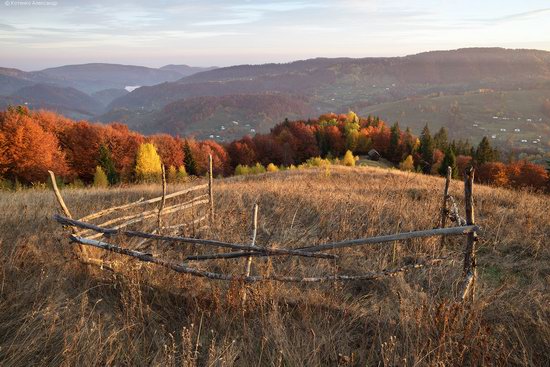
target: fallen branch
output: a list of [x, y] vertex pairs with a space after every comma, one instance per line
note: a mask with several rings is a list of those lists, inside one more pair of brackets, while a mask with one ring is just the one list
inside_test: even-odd
[[[267, 253], [283, 255], [290, 255], [321, 258], [334, 259], [339, 257], [331, 254], [314, 254], [298, 250], [285, 249], [265, 248], [257, 246], [237, 244], [213, 240], [161, 235], [142, 232], [137, 231], [121, 230], [117, 228], [106, 228], [87, 223], [61, 216], [56, 214], [53, 218], [61, 224], [75, 226], [81, 228], [92, 230], [98, 232], [99, 236], [104, 235], [112, 235], [121, 234], [130, 237], [146, 238], [167, 241], [180, 242], [207, 245], [245, 251], [254, 251], [262, 253]], [[77, 235], [76, 238], [84, 238]], [[91, 236], [86, 239], [94, 239]]]
[[84, 238], [71, 235], [71, 240], [84, 245], [91, 246], [135, 258], [141, 261], [153, 263], [163, 266], [179, 273], [183, 273], [215, 280], [233, 281], [238, 280], [246, 282], [278, 281], [281, 282], [306, 282], [310, 283], [314, 282], [337, 281], [371, 280], [383, 277], [389, 277], [415, 269], [436, 265], [442, 262], [445, 258], [427, 260], [422, 263], [418, 263], [407, 265], [394, 269], [385, 270], [378, 272], [374, 272], [358, 275], [334, 275], [315, 277], [301, 277], [272, 275], [268, 276], [249, 276], [229, 275], [191, 268], [183, 264], [168, 260], [157, 258], [150, 254], [124, 248], [104, 242]]
[[305, 247], [299, 248], [299, 250], [307, 252], [316, 252], [324, 250], [351, 247], [361, 245], [389, 242], [416, 238], [437, 236], [446, 235], [465, 235], [480, 230], [479, 226], [473, 225], [466, 226], [443, 228], [439, 228], [430, 230], [426, 230], [407, 232], [395, 234], [360, 239], [350, 240], [332, 243], [328, 243], [315, 246]]
[[[120, 210], [128, 209], [129, 208], [158, 202], [162, 200], [162, 196], [149, 199], [144, 201], [142, 198], [135, 202], [123, 205], [104, 209], [95, 213], [92, 213], [86, 216], [79, 219], [79, 220], [84, 221], [88, 221], [111, 213]], [[166, 195], [164, 199], [169, 199], [175, 197], [186, 194], [190, 192], [206, 188], [208, 187], [208, 184], [204, 184], [197, 186], [193, 187]]]

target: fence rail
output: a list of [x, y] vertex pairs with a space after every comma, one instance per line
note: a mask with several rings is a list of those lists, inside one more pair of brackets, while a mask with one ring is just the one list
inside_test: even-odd
[[[255, 203], [252, 218], [253, 228], [250, 244], [231, 243], [217, 240], [167, 235], [162, 231], [184, 227], [190, 223], [162, 226], [162, 215], [191, 208], [195, 205], [209, 204], [208, 217], [212, 223], [214, 214], [212, 164], [212, 158], [209, 156], [209, 184], [200, 185], [170, 194], [166, 194], [166, 183], [163, 169], [163, 195], [148, 200], [140, 199], [134, 202], [101, 210], [83, 217], [78, 220], [73, 219], [56, 185], [53, 186], [56, 197], [65, 215], [53, 215], [58, 223], [71, 228], [70, 240], [80, 248], [82, 253], [87, 254], [85, 247], [93, 247], [120, 254], [146, 262], [154, 263], [177, 272], [218, 280], [241, 280], [245, 282], [273, 281], [288, 282], [303, 282], [346, 281], [374, 279], [406, 272], [415, 269], [430, 267], [443, 264], [448, 258], [428, 258], [398, 268], [360, 274], [343, 275], [339, 274], [309, 277], [272, 275], [266, 276], [250, 275], [253, 257], [290, 256], [338, 260], [338, 256], [324, 251], [414, 239], [441, 236], [441, 247], [447, 236], [466, 236], [463, 265], [463, 274], [459, 299], [463, 301], [473, 296], [477, 274], [476, 267], [476, 249], [477, 233], [481, 230], [474, 221], [473, 186], [474, 170], [469, 168], [464, 175], [464, 190], [466, 221], [459, 216], [455, 200], [449, 193], [452, 171], [447, 171], [441, 211], [440, 228], [407, 232], [319, 244], [294, 249], [259, 246], [256, 242], [258, 207]], [[222, 260], [246, 257], [244, 275], [223, 274], [190, 267], [185, 264], [155, 257], [150, 253], [130, 249], [97, 239], [101, 237], [109, 238], [115, 235], [132, 238], [141, 238], [143, 243], [150, 240], [167, 241], [173, 243], [185, 243], [232, 250], [234, 252], [227, 252], [185, 256], [182, 261]], [[161, 203], [158, 209], [117, 217], [96, 225], [88, 221], [121, 211], [155, 203]], [[158, 216], [157, 229], [151, 233], [125, 229], [128, 225], [140, 222]], [[182, 203], [166, 206], [166, 200], [203, 189], [208, 189], [207, 194], [200, 195]], [[445, 227], [447, 218], [456, 223], [456, 227]], [[203, 216], [197, 220], [203, 221], [208, 216]], [[451, 201], [451, 209], [446, 205]], [[54, 183], [56, 177], [51, 173]], [[243, 301], [247, 298], [244, 292]], [[117, 224], [111, 227], [106, 226]]]

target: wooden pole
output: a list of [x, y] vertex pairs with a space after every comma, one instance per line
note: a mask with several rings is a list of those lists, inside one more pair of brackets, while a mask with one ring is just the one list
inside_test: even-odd
[[209, 156], [209, 168], [208, 173], [209, 177], [208, 188], [209, 192], [210, 210], [210, 224], [212, 227], [214, 216], [214, 212], [213, 191], [213, 161], [211, 153]]
[[[446, 220], [448, 215], [447, 203], [449, 196], [449, 188], [451, 180], [452, 174], [452, 168], [448, 165], [447, 169], [445, 185], [442, 205], [441, 216], [441, 223], [440, 228], [445, 228], [446, 224]], [[441, 240], [441, 247], [444, 247], [446, 237], [442, 235]]]
[[[164, 241], [179, 242], [194, 244], [199, 244], [216, 247], [227, 248], [235, 250], [240, 250], [239, 254], [246, 256], [254, 256], [256, 252], [263, 254], [284, 255], [289, 255], [307, 257], [313, 257], [331, 259], [335, 259], [339, 257], [331, 254], [315, 253], [291, 249], [266, 248], [264, 247], [247, 245], [224, 242], [216, 240], [212, 240], [196, 238], [189, 238], [177, 236], [158, 235], [158, 234], [135, 231], [122, 230], [118, 228], [106, 228], [68, 218], [58, 215], [54, 215], [54, 219], [61, 224], [66, 225], [73, 225], [82, 228], [92, 230], [99, 233], [99, 236], [106, 235], [112, 235], [121, 234], [130, 237], [144, 238]], [[86, 239], [93, 239], [97, 236], [87, 236]], [[252, 254], [243, 251], [254, 251]], [[75, 237], [82, 237], [76, 233]]]
[[[464, 260], [463, 275], [464, 279], [461, 294], [461, 299], [465, 302], [469, 297], [473, 300], [476, 279], [477, 275], [476, 262], [476, 250], [477, 234], [475, 230], [467, 234], [467, 241], [464, 254]], [[464, 179], [466, 223], [468, 225], [474, 225], [475, 221], [474, 213], [473, 192], [474, 171], [473, 167], [469, 167], [465, 170]]]
[[[253, 213], [253, 223], [252, 238], [251, 245], [255, 247], [257, 233], [258, 211], [258, 204], [254, 204]], [[248, 256], [246, 262], [245, 273], [245, 277], [250, 277], [251, 268], [252, 260], [252, 256]], [[243, 292], [243, 299], [242, 297], [243, 305], [246, 301], [247, 295], [247, 289], [245, 288]]]
[[227, 281], [242, 280], [246, 282], [278, 281], [281, 282], [298, 282], [309, 283], [316, 282], [339, 281], [369, 280], [384, 277], [390, 277], [408, 271], [440, 264], [447, 258], [429, 259], [421, 262], [403, 266], [399, 268], [385, 270], [356, 275], [333, 275], [314, 277], [302, 277], [273, 275], [267, 276], [251, 276], [245, 277], [237, 275], [232, 275], [216, 273], [189, 267], [183, 263], [156, 258], [151, 254], [134, 250], [122, 248], [116, 245], [100, 241], [75, 236], [71, 234], [71, 239], [76, 242], [87, 246], [91, 246], [135, 258], [141, 261], [154, 263], [163, 266], [179, 273], [183, 273], [215, 280], [223, 280]]
[[[64, 213], [68, 218], [72, 219], [72, 216], [68, 208], [65, 203], [60, 191], [57, 185], [55, 174], [50, 170], [48, 170], [50, 177], [52, 185], [53, 190], [58, 203]], [[83, 246], [78, 246], [78, 250], [75, 253], [78, 259], [85, 262], [87, 261], [88, 257], [87, 249]], [[70, 225], [71, 233], [74, 234], [77, 232], [77, 227]]]
[[161, 234], [162, 224], [162, 212], [165, 206], [166, 198], [166, 179], [165, 168], [164, 164], [161, 164], [162, 172], [162, 197], [159, 208], [158, 213], [158, 218], [157, 225], [158, 233]]

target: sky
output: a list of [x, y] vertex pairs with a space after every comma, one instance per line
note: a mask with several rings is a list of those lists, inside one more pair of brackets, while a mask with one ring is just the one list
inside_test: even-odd
[[550, 50], [550, 2], [546, 0], [383, 0], [261, 0], [255, 1], [201, 0], [173, 1], [165, 0], [131, 1], [122, 0], [22, 1], [0, 0], [0, 66], [17, 68], [27, 71], [68, 64], [103, 62], [159, 67], [168, 64], [186, 64], [196, 66], [221, 66], [290, 61], [315, 57], [346, 57], [401, 56], [424, 51], [476, 47], [528, 48]]

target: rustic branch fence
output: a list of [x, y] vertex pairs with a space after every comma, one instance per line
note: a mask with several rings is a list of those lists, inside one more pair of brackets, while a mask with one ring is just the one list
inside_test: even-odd
[[[264, 247], [256, 244], [258, 205], [254, 205], [252, 219], [253, 226], [251, 244], [244, 244], [167, 234], [172, 231], [209, 219], [210, 224], [214, 218], [212, 158], [210, 155], [209, 160], [208, 183], [166, 195], [166, 182], [163, 168], [162, 196], [146, 200], [142, 199], [131, 203], [105, 209], [74, 220], [55, 183], [55, 175], [50, 171], [54, 193], [65, 216], [54, 214], [54, 218], [58, 223], [71, 228], [70, 240], [78, 246], [77, 256], [85, 263], [98, 264], [98, 259], [91, 259], [86, 251], [86, 247], [93, 247], [124, 255], [146, 262], [157, 264], [178, 272], [217, 280], [253, 282], [268, 281], [293, 282], [312, 282], [365, 280], [391, 276], [413, 270], [442, 264], [446, 258], [429, 258], [397, 268], [357, 275], [332, 275], [309, 277], [271, 275], [265, 276], [251, 275], [251, 265], [253, 257], [294, 256], [325, 259], [338, 259], [337, 255], [325, 252], [330, 250], [385, 243], [417, 238], [441, 236], [441, 245], [444, 245], [446, 236], [466, 235], [466, 243], [464, 251], [463, 270], [459, 299], [464, 300], [473, 297], [476, 278], [476, 250], [477, 234], [480, 230], [474, 220], [473, 186], [474, 172], [473, 168], [467, 169], [464, 174], [464, 196], [466, 219], [460, 217], [455, 200], [449, 193], [452, 171], [448, 169], [445, 183], [439, 228], [313, 245], [295, 249]], [[141, 239], [140, 245], [149, 240], [169, 241], [173, 243], [186, 243], [219, 249], [226, 248], [235, 251], [227, 252], [185, 256], [182, 262], [157, 258], [150, 253], [121, 247], [103, 240], [115, 235]], [[244, 275], [224, 274], [202, 270], [188, 266], [186, 262], [219, 259], [231, 259], [246, 257]], [[186, 210], [196, 206], [208, 204], [207, 214], [189, 223], [163, 226], [163, 217], [167, 214]], [[159, 202], [159, 209], [147, 210], [137, 214], [120, 215], [98, 224], [89, 223], [105, 216]], [[157, 229], [151, 232], [129, 230], [125, 227], [157, 217]], [[181, 203], [165, 206], [168, 200], [181, 197], [207, 188], [207, 193], [198, 195]], [[456, 223], [455, 227], [445, 227], [448, 219]], [[244, 292], [243, 301], [247, 298]]]

